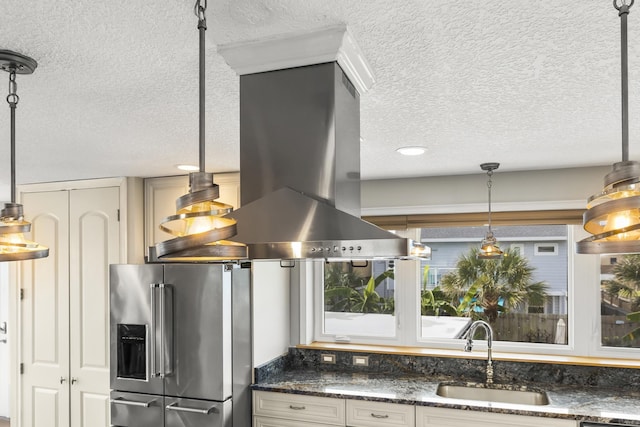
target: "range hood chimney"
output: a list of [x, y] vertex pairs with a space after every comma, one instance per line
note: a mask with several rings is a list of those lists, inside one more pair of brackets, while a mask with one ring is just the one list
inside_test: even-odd
[[251, 259], [342, 258], [393, 258], [429, 255], [428, 248], [384, 230], [360, 219], [360, 92], [366, 91], [373, 82], [373, 74], [343, 25], [311, 33], [300, 34], [260, 41], [221, 46], [218, 51], [240, 76], [240, 142], [241, 208], [227, 215], [237, 220], [237, 234], [232, 240], [248, 244]]

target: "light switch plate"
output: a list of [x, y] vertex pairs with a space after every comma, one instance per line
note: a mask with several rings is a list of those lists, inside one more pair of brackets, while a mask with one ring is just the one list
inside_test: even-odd
[[357, 356], [353, 356], [353, 365], [356, 366], [368, 366], [369, 364], [369, 357], [367, 356], [361, 356], [355, 355]]
[[321, 354], [321, 363], [331, 364], [335, 364], [336, 362], [336, 358], [335, 354]]

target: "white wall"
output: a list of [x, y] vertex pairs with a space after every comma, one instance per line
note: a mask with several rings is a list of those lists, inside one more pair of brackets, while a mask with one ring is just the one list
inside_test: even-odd
[[290, 340], [290, 269], [281, 267], [279, 261], [254, 261], [252, 270], [253, 310], [253, 356], [254, 366], [259, 366], [287, 352]]
[[[361, 187], [362, 215], [417, 214], [428, 213], [475, 212], [487, 210], [487, 177], [484, 172], [470, 175], [446, 176], [385, 180], [375, 180], [363, 181]], [[501, 172], [499, 168], [493, 175], [492, 200], [492, 207], [494, 211], [547, 209], [575, 209], [584, 208], [588, 197], [602, 190], [604, 175], [611, 171], [611, 167], [592, 167], [520, 172]]]
[[0, 184], [0, 201], [9, 201], [10, 199], [11, 191], [10, 184], [6, 183], [8, 184]]

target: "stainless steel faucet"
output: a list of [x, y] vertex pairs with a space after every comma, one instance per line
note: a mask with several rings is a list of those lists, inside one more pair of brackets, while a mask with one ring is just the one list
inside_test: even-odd
[[487, 345], [488, 352], [486, 372], [486, 384], [493, 384], [492, 348], [493, 332], [491, 326], [486, 322], [482, 320], [478, 320], [473, 322], [467, 332], [462, 338], [466, 337], [467, 341], [464, 350], [467, 352], [471, 352], [473, 347], [473, 337], [477, 328], [482, 325], [486, 333]]

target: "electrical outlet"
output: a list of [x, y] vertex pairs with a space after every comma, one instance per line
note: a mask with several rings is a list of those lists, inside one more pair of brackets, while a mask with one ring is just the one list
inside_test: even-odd
[[368, 366], [369, 364], [369, 357], [367, 356], [353, 356], [353, 365], [356, 366]]
[[336, 362], [336, 358], [335, 354], [321, 354], [321, 363], [330, 364], [335, 364]]

